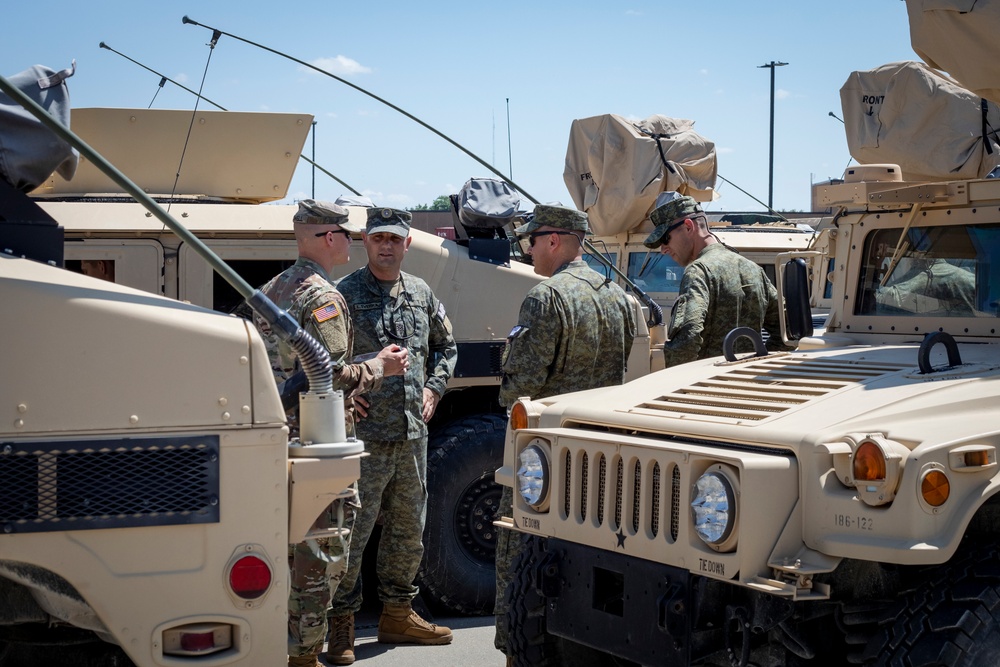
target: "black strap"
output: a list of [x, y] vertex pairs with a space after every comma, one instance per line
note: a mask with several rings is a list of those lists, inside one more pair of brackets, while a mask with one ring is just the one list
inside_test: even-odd
[[988, 110], [989, 112], [988, 102], [985, 98], [981, 98], [982, 137], [987, 154], [992, 154], [993, 152], [992, 146], [989, 137], [988, 129], [989, 125], [988, 120]]

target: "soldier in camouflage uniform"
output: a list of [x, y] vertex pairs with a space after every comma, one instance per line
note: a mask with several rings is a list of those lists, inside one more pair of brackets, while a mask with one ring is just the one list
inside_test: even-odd
[[404, 376], [385, 380], [379, 390], [358, 398], [359, 411], [366, 408], [368, 417], [356, 425], [370, 455], [362, 460], [359, 487], [362, 506], [352, 536], [352, 557], [347, 573], [331, 604], [330, 637], [326, 660], [337, 666], [354, 662], [354, 615], [362, 605], [361, 556], [380, 512], [383, 524], [376, 565], [383, 611], [378, 626], [379, 643], [447, 644], [453, 639], [450, 629], [428, 623], [411, 609], [411, 600], [419, 593], [414, 581], [423, 552], [422, 537], [426, 513], [427, 422], [431, 419], [455, 367], [458, 351], [444, 307], [421, 278], [400, 271], [403, 257], [411, 241], [409, 234], [410, 213], [393, 209], [370, 208], [364, 238], [369, 264], [343, 278], [337, 286], [351, 307], [356, 330], [355, 352], [363, 356], [393, 342], [409, 349], [410, 367]]
[[[509, 334], [504, 353], [500, 403], [508, 408], [520, 397], [543, 398], [564, 393], [621, 384], [636, 331], [632, 305], [622, 289], [614, 282], [590, 268], [582, 258], [584, 236], [589, 231], [586, 213], [559, 206], [537, 205], [531, 222], [516, 229], [515, 233], [528, 236], [535, 272], [549, 278], [531, 289], [522, 303], [517, 324]], [[506, 619], [506, 592], [510, 579], [510, 566], [519, 551], [520, 541], [507, 530], [499, 530], [496, 552], [496, 647], [509, 656]], [[510, 516], [512, 509], [512, 489], [504, 486], [500, 509], [500, 516]]]
[[[776, 290], [760, 266], [733, 251], [717, 240], [710, 232], [703, 210], [693, 198], [667, 191], [659, 196], [650, 218], [656, 228], [644, 242], [646, 246], [670, 255], [678, 264], [685, 267], [679, 290], [679, 295], [673, 306], [668, 331], [668, 340], [664, 346], [664, 359], [667, 367], [722, 354], [724, 337], [735, 327], [746, 326], [758, 331], [764, 329], [769, 335], [767, 349], [786, 349], [781, 340], [777, 295]], [[747, 339], [740, 339], [734, 348], [738, 352], [752, 351], [752, 344]]]
[[[344, 391], [348, 434], [353, 434], [352, 395], [378, 388], [384, 377], [406, 372], [408, 352], [395, 345], [387, 347], [365, 363], [350, 364], [353, 332], [346, 303], [329, 281], [329, 273], [334, 266], [349, 261], [350, 232], [361, 230], [349, 223], [346, 209], [331, 203], [303, 200], [293, 218], [299, 256], [295, 264], [265, 285], [261, 291], [289, 315], [329, 352], [334, 372], [333, 389]], [[348, 568], [348, 544], [343, 536], [311, 539], [288, 548], [290, 573], [288, 665], [298, 667], [316, 667], [326, 632], [326, 612], [332, 593]], [[296, 354], [285, 342], [279, 340], [262, 318], [255, 316], [255, 323], [262, 335], [277, 383], [282, 382], [299, 369]], [[357, 507], [356, 499], [334, 501], [317, 521], [316, 528], [342, 527], [350, 529]]]

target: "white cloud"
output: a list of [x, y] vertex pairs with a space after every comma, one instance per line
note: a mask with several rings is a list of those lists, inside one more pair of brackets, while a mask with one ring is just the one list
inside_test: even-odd
[[628, 9], [630, 10], [626, 10], [625, 14], [628, 16], [642, 16], [643, 14], [644, 13], [638, 10]]
[[173, 77], [173, 79], [179, 83], [186, 83], [188, 80], [188, 76], [185, 74], [181, 73]]
[[[330, 58], [320, 58], [313, 60], [310, 64], [327, 72], [338, 75], [365, 74], [372, 72], [371, 68], [362, 65], [357, 61], [342, 55], [337, 55], [336, 57]], [[313, 71], [303, 67], [309, 71]]]
[[735, 152], [735, 149], [728, 147], [720, 147], [716, 146], [716, 154], [731, 154]]
[[792, 96], [792, 93], [786, 90], [780, 89], [775, 90], [775, 99], [786, 99]]

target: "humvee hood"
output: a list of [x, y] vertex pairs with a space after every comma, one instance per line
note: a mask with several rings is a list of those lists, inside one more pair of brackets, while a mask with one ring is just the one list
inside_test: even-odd
[[719, 358], [695, 362], [664, 370], [619, 387], [598, 389], [551, 399], [539, 426], [600, 429], [606, 426], [653, 435], [684, 436], [745, 443], [749, 440], [791, 446], [808, 439], [822, 440], [853, 432], [894, 432], [897, 439], [920, 441], [932, 431], [943, 428], [960, 430], [961, 414], [982, 411], [990, 400], [980, 383], [999, 379], [1000, 367], [988, 361], [988, 351], [967, 346], [961, 366], [940, 368], [929, 374], [921, 374], [917, 360], [918, 344], [876, 348], [862, 347], [804, 353], [774, 354], [764, 358], [726, 362]]

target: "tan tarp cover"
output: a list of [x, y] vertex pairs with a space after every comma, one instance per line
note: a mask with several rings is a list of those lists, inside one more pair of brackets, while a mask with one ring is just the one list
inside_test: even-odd
[[918, 56], [930, 66], [946, 72], [964, 87], [979, 96], [1000, 104], [1000, 15], [1000, 0], [906, 0], [910, 29], [911, 45]]
[[905, 181], [929, 181], [983, 178], [1000, 163], [1000, 151], [994, 130], [1000, 127], [1000, 111], [995, 103], [988, 103], [988, 133], [992, 154], [987, 151], [982, 138], [983, 122], [980, 97], [961, 87], [950, 78], [920, 62], [904, 61], [884, 65], [873, 70], [853, 72], [840, 91], [848, 145], [851, 156], [861, 164], [890, 163], [900, 165]]
[[[641, 121], [630, 121], [613, 113], [572, 121], [564, 173], [564, 181], [577, 208], [588, 213], [591, 230], [596, 235], [612, 235], [638, 228], [649, 215], [658, 193], [674, 189], [701, 201], [713, 200], [717, 169], [715, 145], [693, 131], [694, 121], [655, 115]], [[655, 140], [650, 134], [666, 135], [660, 141], [669, 168], [665, 167]]]

